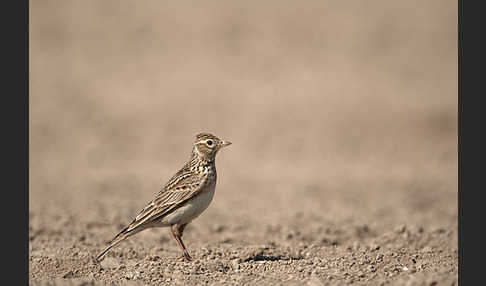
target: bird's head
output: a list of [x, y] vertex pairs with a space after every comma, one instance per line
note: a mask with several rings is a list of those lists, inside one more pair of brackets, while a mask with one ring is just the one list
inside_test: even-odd
[[218, 151], [222, 148], [231, 145], [232, 143], [228, 141], [223, 140], [209, 133], [198, 133], [194, 142], [194, 147], [193, 151], [202, 159], [210, 160], [214, 159]]

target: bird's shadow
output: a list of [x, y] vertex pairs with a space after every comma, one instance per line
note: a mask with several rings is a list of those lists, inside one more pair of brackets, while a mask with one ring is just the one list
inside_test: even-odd
[[302, 257], [291, 257], [279, 255], [269, 255], [258, 254], [247, 259], [245, 260], [247, 261], [276, 261], [295, 260], [299, 260], [304, 258]]

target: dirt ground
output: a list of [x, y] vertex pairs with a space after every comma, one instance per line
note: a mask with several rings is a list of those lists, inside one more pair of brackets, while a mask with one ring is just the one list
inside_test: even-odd
[[[30, 130], [29, 269], [30, 285], [349, 285], [458, 285], [457, 141], [457, 3], [453, 1], [305, 1], [246, 1], [178, 2], [144, 1], [48, 1], [30, 2]], [[194, 135], [205, 130], [234, 143], [217, 155], [218, 181], [215, 197], [209, 208], [184, 230], [184, 241], [194, 259], [190, 262], [178, 261], [179, 250], [168, 229], [151, 229], [140, 233], [111, 250], [100, 264], [91, 260], [147, 203], [188, 158]]]

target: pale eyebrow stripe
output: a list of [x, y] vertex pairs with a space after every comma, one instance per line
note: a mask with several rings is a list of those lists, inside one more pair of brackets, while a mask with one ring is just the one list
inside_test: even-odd
[[214, 143], [214, 140], [209, 138], [205, 139], [204, 139], [196, 142], [195, 144], [205, 143], [203, 144], [205, 144], [208, 139], [209, 141], [209, 139], [213, 141]]

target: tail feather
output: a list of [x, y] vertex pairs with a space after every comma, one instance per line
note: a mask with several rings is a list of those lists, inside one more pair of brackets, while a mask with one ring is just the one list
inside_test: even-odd
[[125, 231], [127, 230], [125, 229], [119, 233], [109, 244], [105, 249], [96, 256], [96, 260], [99, 261], [110, 249], [124, 240], [131, 235]]

